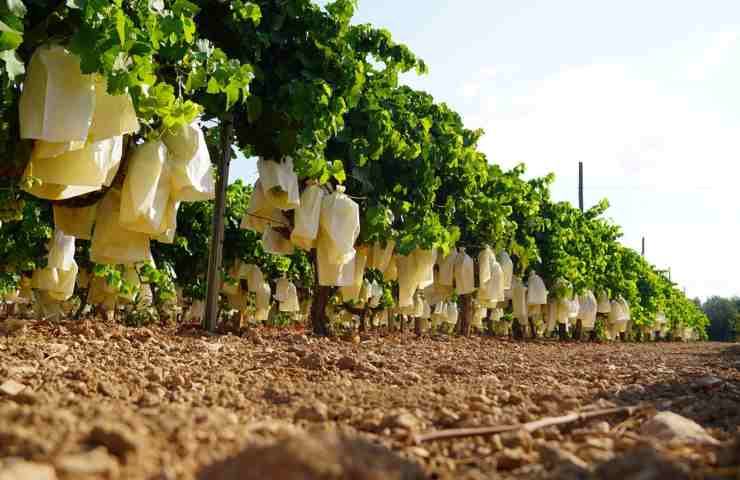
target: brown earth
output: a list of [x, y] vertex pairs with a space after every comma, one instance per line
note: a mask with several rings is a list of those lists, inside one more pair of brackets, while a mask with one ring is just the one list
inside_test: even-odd
[[[117, 325], [86, 322], [74, 323], [10, 322], [0, 340], [0, 479], [46, 478], [189, 479], [352, 478], [359, 479], [608, 478], [622, 479], [740, 478], [740, 347], [713, 343], [592, 344], [545, 341], [518, 343], [500, 339], [435, 337], [418, 339], [409, 334], [375, 335], [347, 340], [312, 338], [297, 330], [258, 330], [242, 338], [231, 336], [212, 337], [158, 328], [131, 329]], [[693, 420], [706, 429], [691, 438], [674, 433], [657, 441], [649, 427], [642, 427], [656, 411], [576, 422], [541, 430], [413, 444], [415, 434], [439, 429], [514, 424], [579, 411], [646, 403]]]

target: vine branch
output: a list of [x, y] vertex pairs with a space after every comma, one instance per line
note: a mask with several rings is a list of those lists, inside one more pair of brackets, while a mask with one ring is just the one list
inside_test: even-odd
[[445, 440], [459, 438], [481, 436], [488, 436], [503, 433], [519, 431], [531, 432], [552, 426], [561, 425], [591, 419], [620, 414], [632, 415], [654, 409], [649, 405], [634, 406], [620, 407], [575, 413], [557, 417], [548, 417], [538, 420], [521, 424], [506, 425], [472, 428], [449, 429], [432, 431], [413, 437], [413, 442], [417, 444], [430, 441]]

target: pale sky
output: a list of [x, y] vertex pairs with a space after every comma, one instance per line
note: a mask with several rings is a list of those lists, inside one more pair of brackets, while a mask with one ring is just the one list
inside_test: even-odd
[[[607, 214], [624, 228], [623, 244], [639, 250], [642, 235], [647, 239], [646, 259], [662, 268], [671, 267], [672, 277], [691, 296], [740, 295], [740, 47], [740, 3], [735, 0], [624, 0], [620, 2], [601, 0], [361, 0], [356, 21], [386, 28], [428, 63], [431, 72], [423, 77], [407, 76], [405, 83], [426, 91], [461, 113], [468, 128], [482, 128], [487, 132], [479, 145], [490, 161], [508, 167], [524, 161], [530, 175], [557, 174], [552, 197], [577, 204], [577, 162], [584, 162], [586, 207], [607, 196], [612, 206]], [[254, 181], [257, 169], [252, 160], [234, 162], [231, 177]]]

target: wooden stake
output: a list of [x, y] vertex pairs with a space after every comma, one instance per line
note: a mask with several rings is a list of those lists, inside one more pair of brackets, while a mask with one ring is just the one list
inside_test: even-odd
[[221, 269], [223, 245], [226, 192], [229, 176], [229, 167], [232, 153], [231, 142], [233, 131], [233, 118], [231, 114], [225, 114], [220, 125], [221, 129], [220, 143], [222, 156], [218, 163], [218, 175], [216, 181], [216, 193], [212, 233], [210, 245], [207, 285], [206, 309], [204, 319], [206, 329], [211, 332], [216, 332], [218, 317], [218, 307], [221, 282]]

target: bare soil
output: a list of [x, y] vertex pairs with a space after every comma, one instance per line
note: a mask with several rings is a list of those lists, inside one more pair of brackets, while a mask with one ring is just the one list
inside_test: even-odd
[[[672, 478], [740, 478], [740, 348], [729, 344], [703, 343], [595, 344], [546, 341], [515, 342], [494, 338], [416, 337], [411, 334], [373, 334], [345, 339], [312, 338], [299, 330], [252, 330], [248, 335], [208, 337], [198, 332], [157, 328], [130, 328], [90, 321], [57, 323], [8, 321], [0, 338], [0, 478], [22, 459], [46, 466], [58, 478], [188, 479], [265, 478], [418, 478], [412, 463], [395, 464], [383, 447], [420, 466], [421, 478], [468, 479], [497, 478]], [[719, 442], [715, 444], [651, 439], [640, 429], [655, 411], [629, 416], [613, 416], [534, 431], [415, 444], [414, 435], [439, 429], [513, 424], [579, 411], [643, 403], [693, 419]], [[295, 473], [290, 464], [322, 457], [322, 473]], [[335, 431], [370, 443], [344, 444], [319, 432]], [[373, 458], [386, 474], [356, 473], [360, 461], [373, 467]], [[239, 463], [231, 463], [229, 474], [218, 466], [244, 450]], [[406, 472], [393, 477], [394, 469]]]

